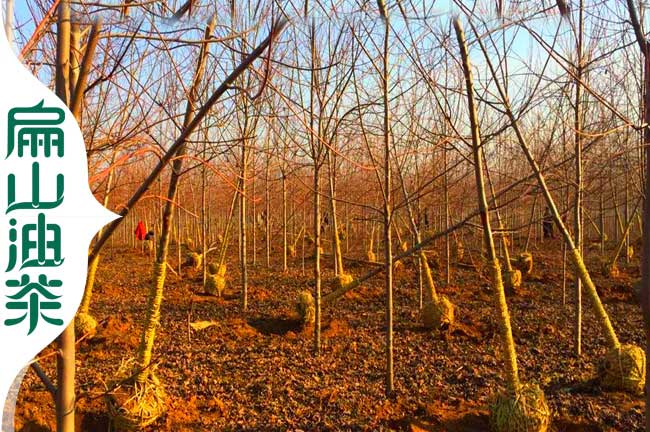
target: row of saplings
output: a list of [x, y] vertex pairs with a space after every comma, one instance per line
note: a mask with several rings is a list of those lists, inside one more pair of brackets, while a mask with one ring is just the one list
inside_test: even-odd
[[[550, 424], [551, 412], [541, 388], [533, 384], [520, 384], [516, 378], [517, 388], [514, 392], [520, 397], [514, 398], [503, 392], [497, 396], [490, 408], [491, 413], [490, 422], [491, 428], [497, 432], [543, 432], [548, 430]], [[603, 388], [611, 390], [620, 390], [639, 395], [643, 393], [645, 380], [645, 354], [640, 347], [633, 345], [618, 345], [607, 352], [598, 364], [598, 378]], [[421, 310], [420, 317], [423, 327], [435, 331], [448, 329], [454, 323], [456, 311], [454, 304], [445, 296], [437, 294], [434, 283], [431, 266], [439, 267], [439, 262], [434, 252], [432, 261], [428, 258], [422, 249], [417, 256], [424, 277], [427, 299]], [[531, 275], [533, 270], [533, 258], [531, 252], [523, 252], [515, 259], [509, 259], [511, 265], [506, 267], [500, 275], [504, 289], [513, 294], [521, 285], [523, 277]], [[305, 325], [312, 325], [315, 320], [315, 303], [311, 291], [303, 290], [298, 295], [296, 302], [296, 311]], [[350, 274], [343, 273], [334, 280], [335, 291], [323, 297], [322, 302], [324, 306], [338, 298], [344, 293], [360, 285]], [[463, 243], [456, 242], [454, 254], [459, 261], [463, 258]], [[487, 268], [494, 272], [494, 266], [487, 265], [478, 269], [481, 274]], [[397, 259], [393, 264], [398, 268], [402, 263]]]

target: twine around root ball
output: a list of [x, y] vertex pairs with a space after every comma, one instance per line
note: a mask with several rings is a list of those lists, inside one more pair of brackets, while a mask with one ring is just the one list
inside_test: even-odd
[[518, 258], [516, 262], [517, 267], [523, 274], [528, 275], [532, 273], [534, 261], [531, 253], [527, 252], [522, 252], [524, 253], [519, 254]]
[[551, 413], [542, 390], [538, 385], [523, 385], [517, 393], [518, 394], [504, 393], [498, 395], [493, 405], [490, 406], [490, 427], [493, 432], [544, 432], [548, 431], [551, 418]]
[[209, 274], [206, 276], [205, 291], [206, 294], [213, 295], [218, 297], [222, 296], [226, 286], [226, 281], [224, 277], [220, 275], [216, 274]]
[[87, 313], [80, 312], [76, 315], [75, 320], [75, 332], [78, 337], [83, 337], [92, 338], [96, 334], [96, 330], [98, 325], [97, 321], [91, 315]]
[[504, 270], [503, 275], [503, 281], [505, 289], [511, 292], [515, 291], [521, 286], [522, 280], [522, 276], [521, 271], [517, 270], [516, 268], [511, 271]]
[[609, 350], [600, 362], [598, 369], [598, 373], [601, 384], [604, 388], [612, 390], [621, 390], [636, 394], [642, 394], [644, 389], [646, 369], [646, 362], [644, 350], [636, 345], [628, 344]]
[[445, 295], [439, 297], [438, 302], [427, 302], [423, 307], [421, 314], [422, 322], [425, 328], [432, 330], [446, 329], [454, 323], [455, 317], [455, 307]]
[[109, 388], [116, 388], [112, 392], [105, 395], [105, 400], [109, 417], [115, 430], [126, 431], [133, 431], [140, 430], [154, 423], [166, 410], [165, 402], [167, 397], [163, 387], [153, 371], [149, 371], [144, 379], [138, 381], [135, 376], [130, 377], [134, 370], [133, 366], [134, 362], [130, 360], [122, 364], [116, 376], [117, 381], [109, 384]]
[[368, 250], [367, 253], [367, 258], [369, 262], [376, 262], [376, 257], [375, 253], [371, 250]]
[[344, 287], [348, 285], [354, 281], [353, 276], [347, 273], [342, 273], [338, 275], [337, 274], [335, 281], [336, 289], [339, 289]]
[[304, 325], [313, 324], [315, 321], [315, 304], [314, 299], [311, 293], [306, 290], [304, 290], [299, 293], [296, 304], [296, 309], [299, 316], [301, 320]]

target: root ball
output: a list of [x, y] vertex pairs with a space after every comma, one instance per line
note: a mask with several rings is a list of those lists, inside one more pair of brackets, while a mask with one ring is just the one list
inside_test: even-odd
[[646, 361], [643, 349], [635, 345], [625, 345], [609, 350], [600, 363], [598, 369], [599, 378], [603, 387], [612, 390], [623, 390], [635, 394], [643, 394], [646, 370]]
[[222, 296], [226, 286], [226, 281], [224, 277], [218, 274], [208, 274], [206, 277], [205, 292], [206, 294], [213, 295], [220, 297]]
[[353, 282], [353, 276], [347, 273], [342, 273], [338, 275], [337, 274], [335, 282], [336, 288], [337, 289], [339, 289], [344, 287]]
[[76, 315], [75, 320], [75, 331], [78, 337], [85, 336], [91, 338], [95, 335], [98, 323], [90, 314], [81, 312]]
[[187, 256], [187, 264], [191, 266], [196, 270], [197, 270], [201, 267], [202, 263], [202, 255], [198, 253], [194, 252], [190, 252]]
[[524, 253], [519, 254], [517, 261], [517, 267], [523, 274], [528, 275], [532, 273], [534, 261], [531, 253], [527, 252], [522, 252]]
[[313, 324], [315, 321], [315, 304], [314, 299], [311, 293], [307, 290], [304, 290], [299, 293], [296, 304], [296, 309], [299, 316], [302, 321], [304, 325]]
[[[105, 396], [108, 413], [115, 430], [131, 431], [140, 430], [154, 423], [166, 410], [166, 394], [161, 383], [152, 371], [147, 374], [146, 378], [139, 380], [128, 376], [133, 373], [133, 367], [126, 368], [124, 363], [117, 374], [115, 382], [109, 384], [109, 388], [118, 387], [113, 391]], [[129, 361], [127, 365], [132, 365], [134, 361]]]
[[225, 277], [227, 269], [226, 264], [222, 264], [210, 263], [207, 268], [208, 274], [213, 275], [218, 275], [222, 277]]
[[525, 385], [519, 391], [517, 395], [513, 395], [508, 393], [500, 394], [490, 408], [491, 413], [490, 418], [490, 426], [492, 431], [497, 432], [546, 432], [549, 428], [551, 413], [546, 401], [543, 391], [536, 385]]
[[521, 271], [514, 269], [511, 271], [504, 270], [503, 275], [504, 288], [510, 292], [515, 292], [521, 285], [522, 280], [522, 276]]
[[421, 315], [422, 322], [425, 328], [433, 330], [445, 329], [452, 325], [455, 319], [455, 307], [446, 296], [440, 296], [438, 302], [429, 302], [425, 304], [422, 310]]

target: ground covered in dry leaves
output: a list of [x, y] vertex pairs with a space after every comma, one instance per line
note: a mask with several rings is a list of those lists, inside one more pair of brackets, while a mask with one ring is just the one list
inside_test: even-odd
[[[249, 312], [242, 314], [239, 299], [239, 278], [235, 256], [229, 263], [228, 288], [224, 299], [193, 294], [200, 286], [200, 273], [187, 271], [182, 279], [169, 272], [160, 326], [154, 352], [158, 373], [169, 395], [168, 412], [148, 431], [295, 431], [334, 430], [487, 431], [487, 407], [493, 395], [503, 387], [503, 378], [493, 300], [487, 281], [468, 268], [453, 267], [452, 286], [437, 285], [458, 307], [458, 323], [444, 334], [427, 332], [419, 323], [416, 276], [410, 261], [395, 277], [395, 396], [387, 400], [384, 395], [384, 313], [383, 277], [377, 277], [324, 310], [323, 355], [314, 357], [311, 329], [302, 329], [293, 310], [298, 291], [310, 287], [312, 261], [306, 259], [304, 274], [300, 257], [292, 261], [289, 273], [266, 269], [260, 251], [257, 265], [250, 268]], [[584, 298], [583, 356], [573, 356], [573, 298], [571, 282], [567, 282], [566, 302], [563, 306], [561, 247], [559, 241], [543, 243], [532, 249], [535, 259], [534, 276], [525, 281], [525, 292], [508, 298], [522, 381], [539, 382], [553, 411], [553, 431], [627, 431], [642, 430], [644, 398], [602, 390], [593, 379], [596, 371], [593, 361], [605, 353], [605, 338], [596, 325], [589, 300]], [[135, 355], [151, 281], [149, 256], [125, 246], [107, 251], [102, 255], [91, 313], [101, 322], [97, 337], [78, 342], [78, 426], [81, 431], [109, 431], [103, 398], [106, 386], [123, 360]], [[636, 259], [616, 280], [594, 274], [594, 279], [622, 343], [642, 343], [642, 320], [632, 286], [639, 276]], [[32, 371], [25, 376], [17, 406], [16, 431], [39, 432], [54, 430], [54, 406], [52, 398]], [[42, 353], [41, 365], [53, 378], [56, 369], [51, 347]], [[191, 330], [187, 323], [213, 319], [217, 324], [199, 331]], [[357, 276], [367, 272], [369, 265], [349, 263], [348, 270]], [[326, 280], [332, 277], [329, 258], [324, 258]], [[324, 283], [324, 292], [332, 290], [332, 283]], [[282, 267], [274, 259], [273, 268]]]

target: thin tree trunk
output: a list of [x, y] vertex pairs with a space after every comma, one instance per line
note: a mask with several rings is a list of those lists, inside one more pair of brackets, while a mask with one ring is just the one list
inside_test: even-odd
[[240, 244], [239, 253], [242, 291], [241, 294], [241, 306], [243, 311], [246, 312], [248, 307], [248, 295], [247, 250], [246, 246], [247, 240], [246, 215], [246, 184], [247, 146], [246, 144], [247, 138], [242, 139], [241, 154], [240, 180], [239, 209], [239, 216], [240, 220], [239, 231], [239, 240]]
[[282, 174], [281, 180], [282, 186], [282, 215], [283, 255], [283, 271], [286, 272], [288, 271], [287, 258], [288, 249], [287, 234], [287, 194], [286, 175], [283, 171]]
[[335, 159], [332, 155], [331, 150], [327, 149], [329, 175], [328, 177], [329, 183], [330, 209], [332, 221], [332, 234], [334, 262], [335, 274], [340, 275], [345, 274], [344, 270], [342, 252], [340, 237], [338, 229], [338, 222], [336, 200], [335, 180], [336, 172]]
[[384, 29], [383, 52], [382, 58], [383, 66], [381, 81], [383, 101], [383, 139], [384, 161], [384, 206], [383, 210], [384, 234], [384, 255], [386, 303], [386, 367], [385, 390], [387, 396], [392, 396], [394, 388], [393, 353], [393, 265], [391, 224], [392, 216], [391, 201], [392, 197], [391, 192], [392, 185], [391, 180], [390, 123], [389, 88], [389, 48], [390, 22], [388, 12], [383, 0], [379, 0], [380, 13], [384, 19]]
[[[583, 13], [584, 7], [583, 0], [580, 0], [579, 7], [577, 53], [577, 66], [575, 83], [576, 89], [575, 97], [574, 114], [575, 152], [575, 167], [576, 173], [575, 184], [576, 190], [575, 194], [574, 215], [574, 236], [576, 249], [582, 254], [582, 193], [582, 112], [582, 88], [581, 84], [582, 74], [582, 49], [584, 25], [583, 20]], [[577, 270], [575, 276], [575, 300], [574, 323], [574, 349], [577, 356], [581, 356], [582, 302], [582, 289], [580, 277]]]
[[481, 141], [476, 108], [474, 100], [472, 75], [467, 48], [463, 31], [459, 19], [455, 19], [454, 25], [461, 53], [464, 74], [467, 91], [468, 105], [471, 127], [476, 183], [478, 194], [480, 216], [483, 228], [485, 246], [491, 270], [491, 280], [495, 293], [495, 299], [499, 313], [499, 326], [502, 348], [502, 356], [506, 363], [507, 388], [512, 394], [516, 394], [520, 387], [515, 347], [501, 274], [500, 266], [496, 255], [495, 246], [492, 234], [483, 177], [483, 161], [481, 155]]
[[[57, 339], [59, 350], [57, 357], [57, 371], [58, 383], [56, 397], [56, 410], [57, 432], [74, 432], [75, 426], [75, 329], [73, 320], [63, 331]], [[70, 102], [69, 92], [70, 84], [70, 45], [71, 39], [70, 0], [62, 0], [59, 7], [59, 13], [57, 25], [56, 91], [57, 96], [68, 106]]]
[[[179, 180], [182, 172], [183, 159], [186, 149], [185, 142], [178, 149], [173, 163], [168, 191], [163, 213], [159, 244], [156, 254], [153, 273], [153, 284], [149, 292], [145, 323], [138, 350], [137, 364], [141, 371], [137, 377], [137, 381], [144, 382], [150, 372], [149, 368], [157, 329], [159, 325], [160, 313], [167, 268], [167, 257], [173, 219], [173, 212]], [[186, 129], [194, 117], [195, 103], [198, 97], [198, 87], [204, 73], [208, 50], [208, 42], [202, 45], [194, 78], [187, 97], [187, 104], [182, 129]], [[213, 16], [206, 27], [203, 39], [208, 40], [216, 24], [216, 16]]]

